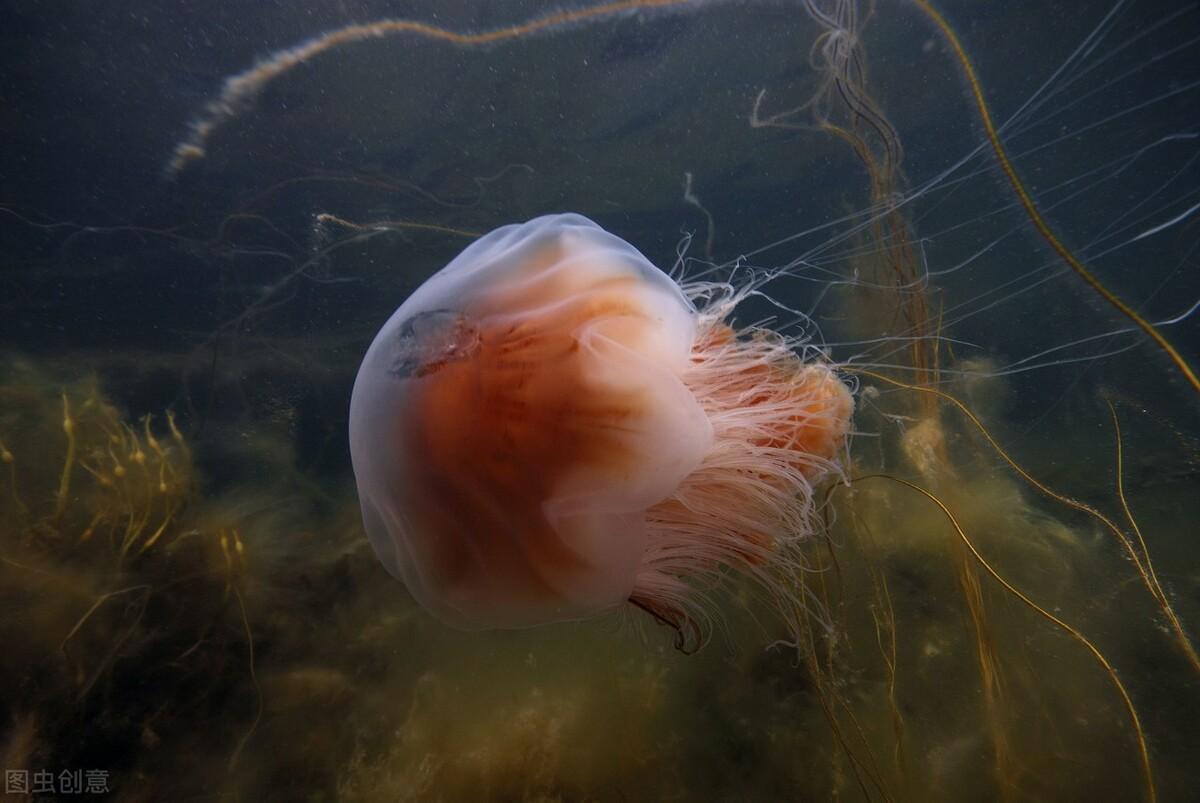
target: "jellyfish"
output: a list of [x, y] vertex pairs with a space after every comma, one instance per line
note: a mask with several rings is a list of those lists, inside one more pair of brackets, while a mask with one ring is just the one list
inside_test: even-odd
[[819, 505], [813, 489], [841, 474], [854, 402], [850, 389], [817, 348], [762, 326], [736, 327], [730, 315], [755, 286], [699, 282], [677, 283], [628, 243], [579, 214], [558, 214], [500, 228], [476, 241], [415, 291], [386, 322], [365, 354], [354, 386], [350, 412], [350, 447], [366, 532], [379, 560], [435, 617], [463, 629], [514, 628], [597, 616], [631, 603], [690, 638], [700, 632], [706, 591], [728, 566], [756, 576], [780, 596], [795, 593], [767, 570], [797, 559], [794, 547], [815, 532]]

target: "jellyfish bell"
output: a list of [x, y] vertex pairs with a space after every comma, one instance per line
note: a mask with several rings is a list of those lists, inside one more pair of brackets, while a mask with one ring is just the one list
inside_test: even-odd
[[777, 562], [814, 530], [814, 486], [839, 472], [853, 406], [850, 392], [829, 365], [801, 360], [795, 339], [760, 327], [736, 331], [727, 318], [746, 292], [725, 284], [677, 284], [628, 243], [579, 215], [563, 214], [503, 227], [479, 239], [416, 290], [385, 323], [364, 356], [353, 390], [349, 439], [366, 531], [377, 556], [427, 610], [452, 625], [470, 629], [516, 627], [596, 616], [632, 602], [683, 632], [697, 621], [698, 585], [730, 566], [752, 571]]
[[381, 560], [426, 607], [451, 623], [469, 626], [514, 626], [587, 616], [620, 604], [629, 597], [646, 538], [640, 512], [664, 497], [698, 464], [713, 438], [706, 417], [678, 378], [688, 359], [696, 328], [691, 306], [676, 286], [627, 244], [576, 216], [558, 216], [500, 229], [476, 242], [415, 292], [382, 328], [363, 361], [351, 401], [351, 446], [367, 530]]

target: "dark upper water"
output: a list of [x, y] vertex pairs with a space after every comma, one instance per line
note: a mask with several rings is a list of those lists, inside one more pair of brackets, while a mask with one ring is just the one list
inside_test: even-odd
[[[76, 769], [112, 799], [445, 800], [1005, 800], [1186, 799], [1195, 787], [1199, 664], [1187, 655], [1200, 618], [1200, 555], [1194, 541], [1200, 473], [1200, 398], [1185, 373], [1199, 362], [1200, 9], [1189, 3], [938, 3], [965, 50], [1016, 174], [1055, 239], [1178, 352], [1174, 359], [1065, 263], [1023, 207], [998, 162], [961, 61], [926, 13], [908, 1], [859, 9], [848, 73], [826, 70], [819, 49], [831, 36], [801, 3], [699, 3], [598, 15], [489, 44], [457, 45], [409, 32], [361, 39], [297, 60], [246, 95], [221, 97], [226, 80], [333, 29], [395, 17], [474, 34], [587, 6], [522, 2], [18, 3], [0, 10], [0, 445], [0, 633], [0, 746], [11, 794], [69, 798]], [[698, 656], [675, 653], [670, 633], [639, 612], [521, 632], [459, 634], [430, 620], [376, 563], [361, 532], [346, 439], [348, 397], [358, 363], [379, 326], [412, 290], [480, 234], [500, 225], [559, 211], [581, 212], [632, 243], [665, 270], [738, 282], [760, 270], [779, 274], [737, 318], [815, 337], [860, 389], [848, 489], [833, 492], [836, 521], [813, 543], [814, 623], [797, 632], [735, 580], [713, 597], [724, 623]], [[1035, 484], [1025, 480], [952, 404], [865, 373], [867, 369], [959, 397]], [[935, 492], [988, 564], [972, 556], [938, 507], [879, 473], [903, 477]], [[820, 120], [854, 132], [865, 153]]]

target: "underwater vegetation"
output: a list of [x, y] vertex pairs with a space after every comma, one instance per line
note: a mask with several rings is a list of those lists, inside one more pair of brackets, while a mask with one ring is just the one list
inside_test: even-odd
[[[206, 755], [205, 728], [229, 726], [228, 706], [238, 707], [241, 681], [230, 671], [234, 662], [246, 668], [249, 645], [240, 586], [247, 556], [237, 521], [196, 518], [193, 455], [171, 412], [130, 423], [104, 396], [94, 380], [58, 380], [21, 360], [5, 359], [2, 397], [3, 459], [6, 477], [0, 590], [7, 613], [2, 623], [6, 648], [0, 664], [7, 689], [3, 714], [11, 726], [4, 749], [6, 767], [33, 767], [52, 757], [54, 766], [109, 768], [112, 774], [146, 775], [142, 760], [160, 764], [153, 772], [186, 772], [186, 754]], [[153, 749], [161, 743], [173, 747], [159, 757]], [[151, 798], [156, 785], [149, 781], [143, 789]]]
[[[58, 29], [35, 7], [13, 9], [5, 33], [22, 147], [2, 149], [0, 271], [0, 751], [6, 771], [102, 770], [111, 800], [614, 801], [645, 800], [1185, 800], [1200, 783], [1193, 756], [1200, 739], [1200, 556], [1192, 536], [1200, 510], [1200, 413], [1197, 365], [1200, 11], [1124, 0], [1050, 9], [1044, 3], [715, 3], [644, 0], [595, 4], [363, 2], [300, 14], [214, 3], [213, 20], [148, 5], [137, 18], [105, 8], [63, 13]], [[560, 616], [493, 596], [472, 612], [486, 624], [559, 620], [538, 627], [461, 632], [429, 615], [429, 598], [390, 577], [375, 553], [394, 534], [364, 528], [359, 501], [389, 500], [394, 477], [357, 494], [347, 436], [355, 371], [382, 324], [459, 253], [493, 243], [499, 228], [566, 212], [585, 214], [630, 250], [678, 308], [685, 287], [728, 287], [738, 304], [711, 317], [715, 342], [804, 375], [801, 359], [854, 395], [828, 452], [798, 460], [813, 487], [765, 482], [762, 464], [737, 464], [736, 487], [770, 491], [751, 525], [705, 482], [678, 488], [656, 521], [742, 539], [714, 562], [683, 550], [649, 594], [628, 591]], [[444, 427], [448, 475], [500, 428], [451, 426], [471, 412], [460, 393], [427, 414]], [[494, 566], [449, 549], [434, 601], [481, 588]], [[465, 516], [412, 459], [405, 511], [442, 492], [431, 518]], [[390, 370], [454, 378], [444, 351]], [[387, 411], [361, 427], [359, 445], [385, 441]], [[445, 304], [438, 298], [417, 322], [444, 336]], [[679, 444], [663, 424], [652, 458]], [[551, 460], [564, 449], [559, 435], [538, 454]], [[726, 413], [763, 412], [757, 396]], [[726, 380], [721, 404], [746, 389]]]

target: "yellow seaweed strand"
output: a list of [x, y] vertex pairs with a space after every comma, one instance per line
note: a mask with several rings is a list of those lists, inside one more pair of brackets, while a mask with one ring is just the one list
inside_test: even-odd
[[20, 498], [17, 488], [16, 460], [13, 454], [1, 440], [0, 442], [0, 463], [6, 464], [9, 470], [10, 484], [10, 494], [14, 504], [15, 510], [23, 514], [29, 511]]
[[[897, 697], [899, 667], [897, 618], [886, 575], [875, 565], [874, 561], [869, 561], [869, 567], [876, 601], [872, 608], [872, 618], [875, 624], [876, 641], [887, 670], [887, 691], [894, 739], [893, 758], [900, 782], [904, 788], [908, 788], [908, 775], [906, 767], [906, 725]], [[854, 510], [853, 518], [855, 531], [861, 528], [864, 534], [864, 539], [873, 553], [879, 549], [870, 527]], [[885, 626], [889, 639], [885, 647], [881, 631]], [[884, 613], [882, 624], [878, 610], [882, 606]], [[837, 486], [833, 486], [827, 494], [826, 500]], [[826, 532], [830, 529], [827, 523]]]
[[1003, 800], [1011, 800], [1011, 790], [1005, 782], [1014, 776], [1010, 743], [999, 714], [1007, 708], [1004, 701], [1006, 691], [997, 649], [989, 627], [981, 581], [961, 543], [953, 551], [960, 586], [974, 634], [977, 660], [985, 711], [992, 741], [995, 777]]
[[1106, 399], [1114, 426], [1116, 452], [1115, 459], [1116, 480], [1118, 497], [1124, 513], [1139, 543], [1147, 571], [1155, 584], [1160, 585], [1152, 563], [1149, 557], [1149, 551], [1139, 525], [1128, 503], [1124, 488], [1123, 475], [1124, 471], [1123, 462], [1123, 442], [1119, 419], [1111, 402]]
[[63, 430], [67, 439], [67, 450], [56, 499], [54, 518], [61, 517], [66, 507], [70, 486], [70, 479], [76, 456], [76, 445], [74, 429], [74, 422], [71, 416], [70, 405], [65, 391], [61, 395], [63, 407]]
[[247, 642], [249, 675], [256, 694], [256, 711], [255, 716], [250, 726], [240, 739], [229, 759], [228, 766], [230, 770], [234, 769], [243, 750], [260, 723], [264, 712], [264, 702], [262, 689], [257, 676], [255, 660], [254, 638], [247, 614], [244, 601], [238, 588], [234, 585], [233, 590], [239, 608], [240, 616]]
[[950, 45], [968, 82], [990, 145], [1008, 181], [1026, 214], [1039, 233], [1067, 265], [1098, 294], [1120, 313], [1132, 322], [1164, 352], [1196, 392], [1200, 393], [1200, 378], [1176, 348], [1147, 320], [1105, 286], [1056, 235], [1042, 216], [1035, 203], [1016, 171], [1002, 143], [983, 93], [982, 85], [964, 48], [951, 25], [927, 0], [915, 0], [916, 4], [937, 26]]
[[67, 645], [82, 628], [94, 613], [108, 601], [112, 598], [137, 591], [151, 592], [151, 586], [146, 584], [139, 584], [105, 593], [95, 599], [93, 603], [74, 625], [60, 643], [59, 649], [65, 656], [67, 652]]
[[898, 477], [883, 475], [875, 475], [858, 479], [886, 478], [911, 488], [932, 501], [948, 519], [959, 538], [983, 569], [1007, 591], [1039, 615], [1067, 633], [1087, 649], [1104, 670], [1121, 697], [1135, 731], [1146, 790], [1146, 799], [1152, 803], [1156, 801], [1157, 797], [1146, 739], [1139, 715], [1126, 688], [1113, 666], [1103, 654], [1082, 632], [1039, 605], [999, 574], [977, 549], [948, 507], [933, 493], [918, 485]]
[[325, 52], [354, 43], [405, 34], [432, 41], [442, 41], [465, 47], [475, 47], [522, 39], [542, 31], [553, 31], [633, 11], [688, 5], [696, 0], [615, 0], [578, 9], [557, 11], [522, 22], [482, 32], [464, 33], [409, 19], [385, 19], [369, 23], [353, 24], [324, 33], [295, 47], [279, 51], [247, 70], [227, 79], [220, 95], [209, 103], [201, 117], [191, 123], [191, 134], [176, 146], [167, 169], [169, 176], [177, 175], [188, 163], [205, 157], [207, 142], [213, 131], [248, 105], [266, 85], [285, 73]]
[[1193, 669], [1200, 673], [1200, 658], [1175, 611], [1152, 570], [1148, 554], [1139, 553], [1124, 531], [1107, 516], [1092, 506], [1059, 493], [1032, 476], [998, 443], [984, 424], [968, 407], [955, 397], [941, 390], [909, 384], [869, 370], [856, 370], [857, 373], [909, 390], [934, 395], [954, 405], [974, 424], [998, 455], [1024, 480], [1045, 495], [1065, 505], [1088, 515], [1105, 526], [1118, 540], [1133, 564], [1142, 582], [1166, 617], [1180, 647]]
[[173, 521], [179, 506], [172, 506], [168, 508], [163, 520], [153, 533], [144, 541], [137, 554], [140, 555], [151, 549], [164, 533]]
[[165, 494], [169, 489], [167, 485], [167, 473], [170, 472], [174, 481], [174, 471], [170, 466], [166, 453], [151, 431], [151, 416], [147, 415], [142, 419], [143, 425], [144, 437], [150, 449], [154, 452], [158, 462], [158, 480], [157, 489], [160, 494]]
[[322, 224], [331, 224], [358, 231], [374, 231], [394, 229], [406, 229], [428, 231], [444, 233], [471, 239], [481, 237], [483, 233], [434, 224], [403, 220], [383, 220], [366, 223], [357, 223], [329, 213], [321, 213], [316, 216], [316, 222]]
[[191, 461], [191, 453], [186, 441], [176, 423], [173, 411], [168, 410], [166, 414], [168, 426], [173, 439], [181, 449], [182, 453], [187, 461]]

